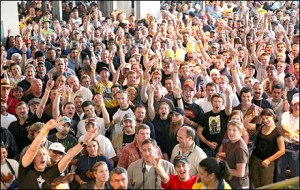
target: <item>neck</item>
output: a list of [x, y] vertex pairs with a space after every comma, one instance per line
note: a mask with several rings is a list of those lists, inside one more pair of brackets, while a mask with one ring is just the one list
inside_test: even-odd
[[64, 135], [59, 132], [57, 132], [56, 135], [57, 138], [60, 139], [64, 139], [68, 136], [66, 135]]
[[182, 153], [184, 154], [191, 149], [193, 144], [190, 144], [189, 146], [182, 148]]
[[211, 180], [209, 184], [207, 184], [207, 189], [217, 189], [218, 183], [218, 179], [214, 179], [216, 180]]
[[24, 124], [27, 118], [28, 117], [24, 118], [19, 118], [19, 124]]
[[293, 111], [292, 115], [295, 117], [299, 117], [299, 111]]
[[104, 189], [105, 187], [105, 182], [101, 181], [100, 181], [96, 179], [95, 182], [95, 186], [96, 184], [97, 189]]
[[123, 132], [127, 135], [132, 135], [136, 132], [134, 131], [129, 132], [125, 131]]
[[3, 115], [7, 116], [7, 112], [5, 111], [1, 111], [1, 115]]

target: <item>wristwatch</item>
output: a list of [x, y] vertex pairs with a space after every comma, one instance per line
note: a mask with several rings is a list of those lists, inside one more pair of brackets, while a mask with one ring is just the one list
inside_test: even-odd
[[87, 145], [82, 141], [81, 140], [80, 145], [85, 148]]

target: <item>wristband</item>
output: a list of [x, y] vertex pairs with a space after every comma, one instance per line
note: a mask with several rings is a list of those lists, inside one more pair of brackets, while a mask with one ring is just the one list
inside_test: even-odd
[[232, 70], [230, 71], [235, 72], [237, 70]]
[[47, 129], [42, 128], [40, 132], [45, 135], [46, 135], [50, 132], [46, 130]]
[[111, 123], [113, 126], [115, 123], [113, 119]]
[[190, 126], [192, 126], [194, 122], [192, 121], [190, 124]]
[[85, 148], [87, 145], [82, 141], [81, 140], [80, 145]]
[[101, 104], [98, 106], [104, 106], [105, 108], [105, 104]]
[[23, 53], [21, 54], [25, 54], [27, 53]]
[[45, 90], [46, 92], [50, 92], [50, 90], [46, 88]]

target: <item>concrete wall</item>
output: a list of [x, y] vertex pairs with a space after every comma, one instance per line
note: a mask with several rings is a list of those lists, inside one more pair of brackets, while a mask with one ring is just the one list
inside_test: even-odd
[[149, 12], [150, 13], [158, 20], [160, 17], [161, 19], [160, 10], [160, 1], [135, 1], [136, 5], [135, 4], [136, 15], [135, 13], [136, 18], [146, 18], [146, 16]]
[[[6, 38], [8, 28], [12, 29], [11, 30], [11, 35], [15, 35], [14, 36], [19, 34], [18, 14], [17, 2], [15, 1], [1, 1], [1, 23], [3, 20], [3, 30], [1, 29], [1, 37], [3, 36], [2, 31], [3, 31], [4, 31], [4, 35]], [[2, 43], [6, 43], [4, 42], [2, 41]], [[1, 40], [3, 40], [2, 38]]]

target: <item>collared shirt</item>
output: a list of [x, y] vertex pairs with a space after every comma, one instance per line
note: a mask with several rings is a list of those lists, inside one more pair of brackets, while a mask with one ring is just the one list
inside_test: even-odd
[[31, 125], [33, 123], [30, 120], [30, 118], [28, 118], [23, 125], [19, 124], [19, 118], [18, 120], [13, 122], [9, 125], [8, 129], [12, 134], [13, 135], [19, 150], [22, 151], [23, 149], [24, 148], [30, 144], [31, 144], [31, 140], [27, 137], [28, 135], [27, 127]]
[[83, 97], [83, 101], [89, 100], [92, 101], [93, 95], [91, 91], [87, 88], [83, 86], [80, 86], [79, 90], [78, 90], [75, 92], [70, 93], [70, 100], [73, 104], [74, 103], [74, 99], [77, 95], [81, 95]]
[[172, 155], [170, 161], [171, 162], [173, 163], [174, 162], [174, 158], [178, 155], [183, 155], [187, 156], [188, 160], [191, 165], [191, 167], [189, 173], [192, 176], [197, 176], [198, 174], [198, 167], [200, 162], [205, 158], [207, 158], [207, 156], [205, 152], [199, 147], [195, 145], [195, 142], [194, 142], [190, 149], [190, 150], [183, 154], [182, 149], [178, 144], [173, 148]]
[[[7, 55], [6, 59], [11, 60], [11, 56], [15, 53], [19, 53], [22, 57], [22, 49], [20, 49], [18, 50], [15, 46], [11, 48], [7, 51]], [[26, 53], [27, 59], [29, 59], [33, 56], [31, 56], [31, 53], [28, 47]]]

